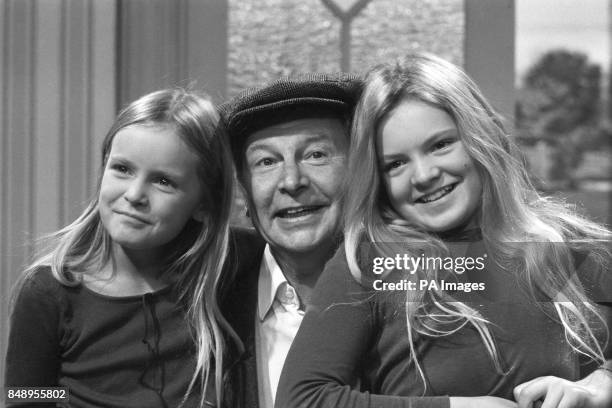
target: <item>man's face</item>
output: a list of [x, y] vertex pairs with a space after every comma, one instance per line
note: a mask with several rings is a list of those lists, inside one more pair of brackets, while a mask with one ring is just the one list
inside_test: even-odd
[[340, 222], [340, 190], [346, 167], [347, 141], [346, 130], [341, 120], [332, 118], [306, 118], [268, 127], [253, 133], [248, 139], [246, 145], [244, 170], [241, 176], [250, 204], [253, 221], [257, 229], [274, 249], [291, 252], [306, 252], [329, 249]]

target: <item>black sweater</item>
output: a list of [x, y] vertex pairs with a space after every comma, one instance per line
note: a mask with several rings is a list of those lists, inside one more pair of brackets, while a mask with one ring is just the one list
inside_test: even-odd
[[[315, 288], [312, 308], [308, 310], [285, 363], [276, 399], [276, 408], [409, 408], [443, 408], [449, 406], [449, 396], [496, 396], [512, 400], [512, 390], [517, 385], [542, 375], [552, 375], [572, 380], [580, 378], [579, 357], [568, 344], [551, 302], [535, 302], [511, 274], [498, 270], [479, 271], [476, 275], [465, 273], [462, 279], [486, 283], [486, 291], [458, 292], [453, 295], [472, 306], [491, 322], [490, 329], [495, 340], [504, 373], [497, 372], [477, 331], [469, 324], [451, 335], [443, 337], [416, 337], [415, 342], [426, 383], [426, 388], [410, 358], [405, 306], [407, 291], [373, 291], [373, 282], [378, 276], [366, 276], [360, 284], [350, 273], [342, 247], [327, 266]], [[602, 297], [612, 297], [612, 275], [599, 271], [590, 281], [590, 288], [597, 290], [598, 301], [609, 300]], [[476, 256], [483, 251], [481, 243], [472, 243], [467, 250]], [[393, 273], [385, 280], [399, 282], [403, 277]], [[606, 307], [610, 326], [610, 307]]]
[[[26, 281], [17, 299], [11, 318], [11, 327], [6, 362], [6, 387], [35, 386], [68, 386], [70, 407], [175, 407], [180, 404], [195, 369], [194, 343], [190, 336], [184, 312], [178, 305], [170, 288], [139, 296], [111, 297], [95, 293], [82, 285], [74, 288], [61, 285], [52, 275], [49, 268], [42, 268]], [[200, 393], [194, 392], [185, 407], [196, 406]]]

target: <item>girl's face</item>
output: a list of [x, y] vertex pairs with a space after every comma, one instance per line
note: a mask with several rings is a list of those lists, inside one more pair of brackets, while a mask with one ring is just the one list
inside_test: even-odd
[[102, 223], [114, 242], [126, 248], [140, 250], [149, 250], [158, 248], [174, 239], [182, 230], [190, 218], [201, 221], [204, 215], [201, 201], [203, 194], [197, 175], [197, 157], [188, 148], [172, 128], [161, 126], [133, 125], [120, 130], [114, 138], [102, 179], [99, 198], [99, 209]]
[[440, 232], [464, 225], [475, 225], [475, 215], [480, 204], [482, 192], [482, 182], [473, 160], [469, 157], [459, 136], [458, 130], [452, 118], [444, 111], [417, 100], [405, 100], [396, 107], [383, 122], [376, 140], [379, 164], [390, 202], [395, 211], [405, 219], [421, 224], [427, 231]]

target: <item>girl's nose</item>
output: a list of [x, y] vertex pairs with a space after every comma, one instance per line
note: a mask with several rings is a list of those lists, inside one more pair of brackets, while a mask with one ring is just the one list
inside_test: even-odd
[[422, 160], [415, 160], [414, 169], [411, 180], [412, 184], [417, 188], [422, 187], [426, 187], [438, 178], [441, 174], [440, 169], [435, 162], [426, 159]]
[[144, 182], [135, 178], [130, 184], [124, 194], [124, 199], [134, 206], [146, 205], [148, 201], [146, 191], [146, 187]]

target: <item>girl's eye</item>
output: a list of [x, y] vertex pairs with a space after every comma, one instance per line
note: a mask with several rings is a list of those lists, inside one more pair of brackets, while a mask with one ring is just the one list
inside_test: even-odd
[[384, 164], [383, 168], [384, 172], [389, 172], [402, 166], [406, 162], [403, 160], [395, 160]]
[[434, 150], [440, 150], [445, 148], [450, 145], [455, 141], [451, 139], [445, 139], [440, 141], [439, 141], [434, 144], [433, 147]]
[[173, 185], [172, 181], [164, 177], [160, 177], [157, 181], [158, 184], [165, 187], [172, 187]]
[[113, 164], [111, 167], [111, 169], [117, 172], [125, 174], [129, 172], [129, 168], [126, 166], [122, 164]]

